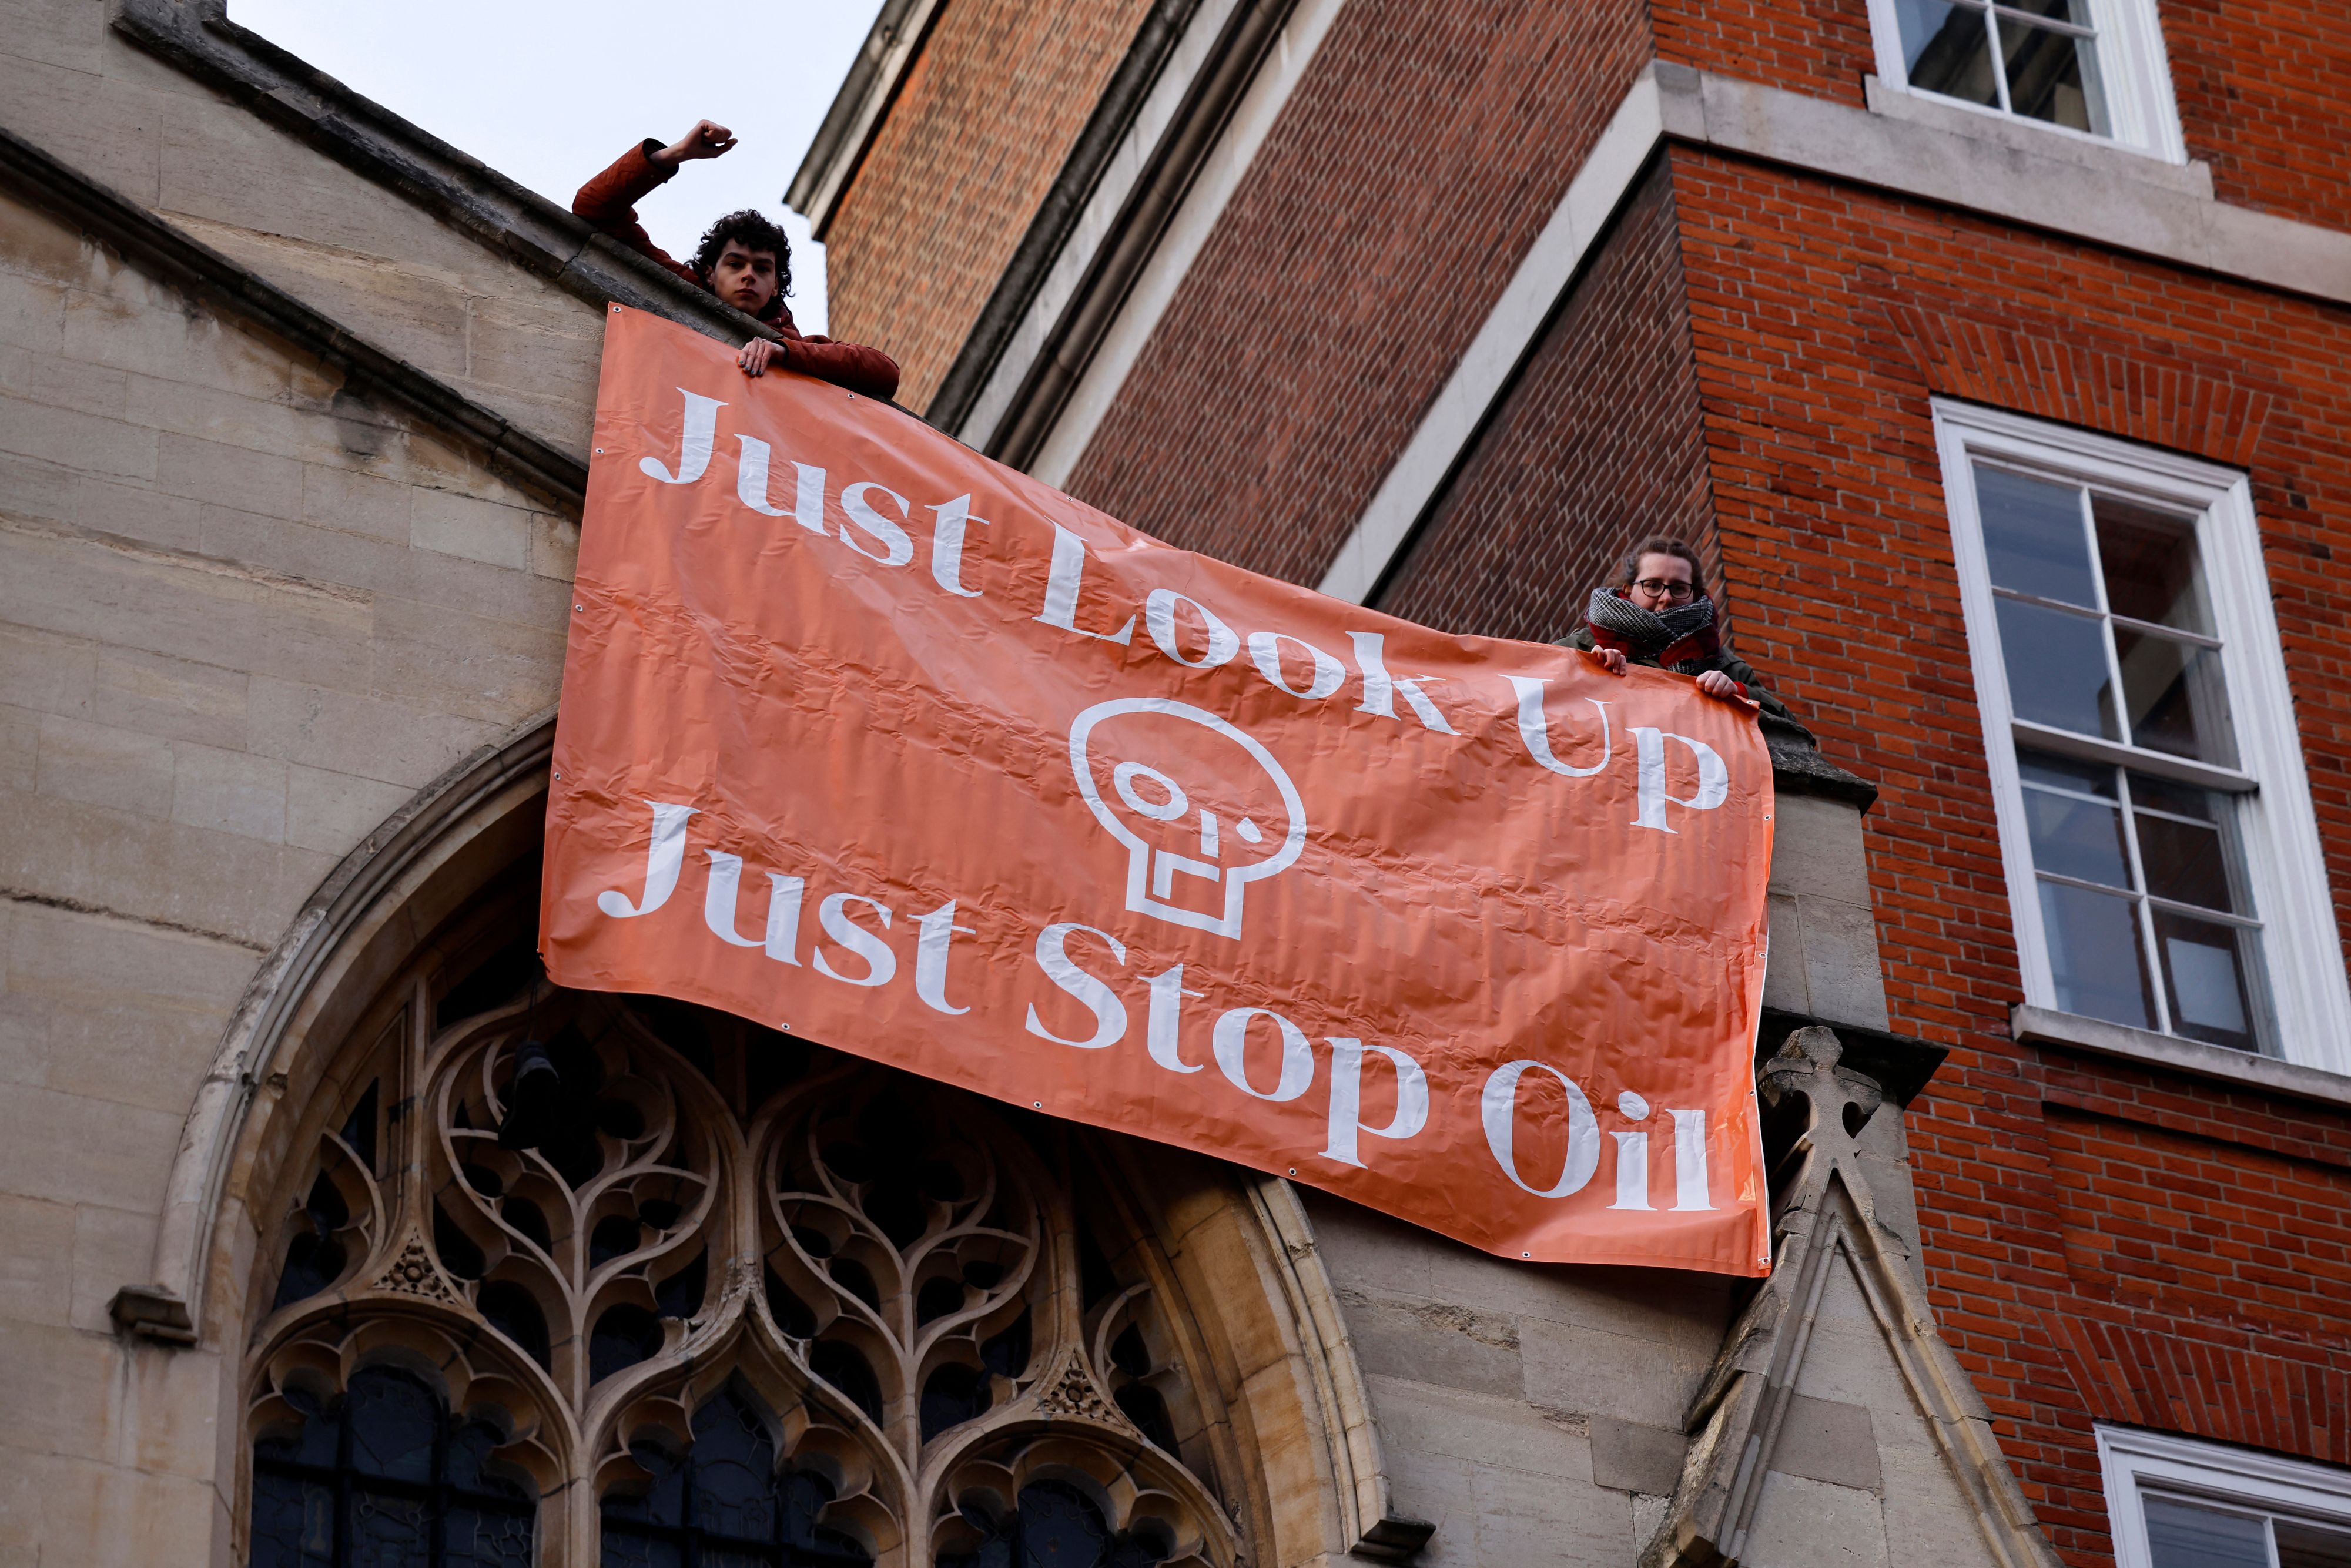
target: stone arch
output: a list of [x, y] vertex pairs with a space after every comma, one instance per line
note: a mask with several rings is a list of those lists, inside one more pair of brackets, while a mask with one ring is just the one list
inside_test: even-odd
[[[835, 1517], [883, 1563], [930, 1563], [975, 1500], [1047, 1478], [1181, 1563], [1228, 1565], [1416, 1545], [1426, 1529], [1393, 1519], [1361, 1377], [1302, 1212], [1289, 1187], [1196, 1157], [959, 1098], [997, 1167], [1037, 1202], [1026, 1307], [1039, 1331], [1030, 1362], [1003, 1377], [982, 1353], [1014, 1309], [954, 1266], [967, 1298], [903, 1355], [880, 1422], [825, 1378], [778, 1314], [770, 1262], [812, 1263], [778, 1202], [823, 1195], [786, 1173], [786, 1134], [820, 1113], [757, 1078], [776, 1055], [678, 1038], [662, 1002], [553, 991], [535, 977], [536, 869], [553, 725], [545, 717], [454, 768], [371, 833], [307, 904], [244, 997], [187, 1122], [157, 1249], [154, 1282], [119, 1293], [117, 1319], [164, 1343], [204, 1343], [244, 1363], [237, 1498], [247, 1497], [253, 1432], [286, 1416], [286, 1390], [306, 1386], [314, 1406], [370, 1364], [405, 1365], [504, 1436], [500, 1460], [539, 1488], [542, 1562], [569, 1563], [592, 1549], [600, 1496], [628, 1475], [638, 1439], [678, 1441], [716, 1388], [747, 1389], [789, 1460], [822, 1471]], [[575, 1028], [624, 1107], [566, 1194], [495, 1154], [496, 1118], [521, 1038]], [[664, 1307], [672, 1229], [590, 1262], [604, 1207], [642, 1216], [666, 1201], [708, 1260], [691, 1309]], [[985, 1421], [945, 1443], [922, 1434], [924, 1396], [943, 1371], [950, 1396], [993, 1377]], [[899, 1074], [814, 1047], [823, 1060], [810, 1082], [854, 1095]], [[949, 1270], [907, 1253], [894, 1288], [901, 1323]], [[870, 1338], [883, 1326], [828, 1268], [825, 1323], [858, 1317]], [[614, 1307], [638, 1362], [604, 1373], [593, 1343]], [[482, 1308], [489, 1283], [535, 1301], [545, 1333]], [[914, 1094], [945, 1103], [958, 1092], [907, 1078]], [[501, 989], [497, 974], [525, 960], [532, 981]], [[515, 1195], [538, 1207], [538, 1225], [507, 1211]], [[304, 1274], [287, 1285], [289, 1261], [305, 1234]], [[711, 1014], [718, 1034], [755, 1026]]]

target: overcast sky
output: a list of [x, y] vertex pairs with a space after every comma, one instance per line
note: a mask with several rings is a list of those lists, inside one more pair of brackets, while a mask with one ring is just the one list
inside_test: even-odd
[[764, 0], [725, 16], [755, 19], [755, 37], [734, 37], [681, 20], [696, 13], [612, 0], [409, 0], [397, 5], [341, 0], [230, 0], [231, 17], [567, 209], [577, 188], [632, 144], [648, 136], [674, 141], [703, 116], [726, 123], [740, 141], [725, 158], [690, 164], [639, 208], [656, 244], [684, 257], [714, 215], [751, 206], [781, 222], [793, 243], [795, 282], [790, 304], [802, 330], [822, 331], [826, 319], [821, 252], [780, 199], [877, 12], [880, 0]]

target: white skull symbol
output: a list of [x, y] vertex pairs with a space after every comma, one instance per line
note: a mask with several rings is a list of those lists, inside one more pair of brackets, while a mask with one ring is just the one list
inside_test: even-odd
[[[1163, 698], [1130, 698], [1101, 703], [1081, 712], [1071, 726], [1069, 745], [1076, 786], [1097, 820], [1129, 852], [1125, 906], [1131, 911], [1234, 938], [1241, 935], [1246, 885], [1280, 873], [1298, 860], [1307, 833], [1303, 804], [1292, 782], [1265, 746], [1222, 717], [1196, 707]], [[1175, 900], [1177, 875], [1204, 882], [1222, 889], [1217, 914], [1186, 908]], [[1284, 821], [1274, 825], [1265, 806], [1235, 811], [1228, 803], [1254, 800], [1279, 804]], [[1136, 715], [1100, 743], [1093, 738], [1098, 725]], [[1106, 766], [1112, 799], [1106, 800], [1094, 770]]]

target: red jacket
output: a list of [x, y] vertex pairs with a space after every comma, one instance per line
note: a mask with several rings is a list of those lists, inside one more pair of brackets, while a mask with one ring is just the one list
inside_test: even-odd
[[[701, 276], [658, 247], [636, 219], [634, 204], [671, 177], [677, 170], [654, 164], [649, 156], [662, 145], [648, 138], [580, 188], [572, 204], [573, 214], [680, 277], [705, 290], [708, 285]], [[886, 400], [893, 396], [901, 376], [896, 361], [879, 350], [858, 344], [838, 342], [820, 335], [802, 335], [797, 329], [779, 291], [756, 319], [776, 329], [783, 339], [781, 362], [789, 369], [823, 379], [871, 397]]]

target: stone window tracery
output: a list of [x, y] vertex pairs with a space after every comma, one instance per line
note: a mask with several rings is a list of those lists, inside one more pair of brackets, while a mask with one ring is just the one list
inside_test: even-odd
[[[393, 1385], [430, 1396], [446, 1450], [491, 1481], [466, 1504], [523, 1529], [518, 1563], [941, 1565], [951, 1563], [1236, 1565], [1240, 1545], [1155, 1256], [1071, 1130], [702, 1009], [653, 1000], [531, 989], [505, 953], [444, 988], [418, 973], [327, 1073], [285, 1154], [253, 1297], [265, 1305], [250, 1353], [248, 1561], [271, 1564], [350, 1562], [312, 1550], [339, 1473], [318, 1464], [321, 1432], [369, 1452], [368, 1414]], [[394, 1544], [370, 1563], [504, 1563]]]

